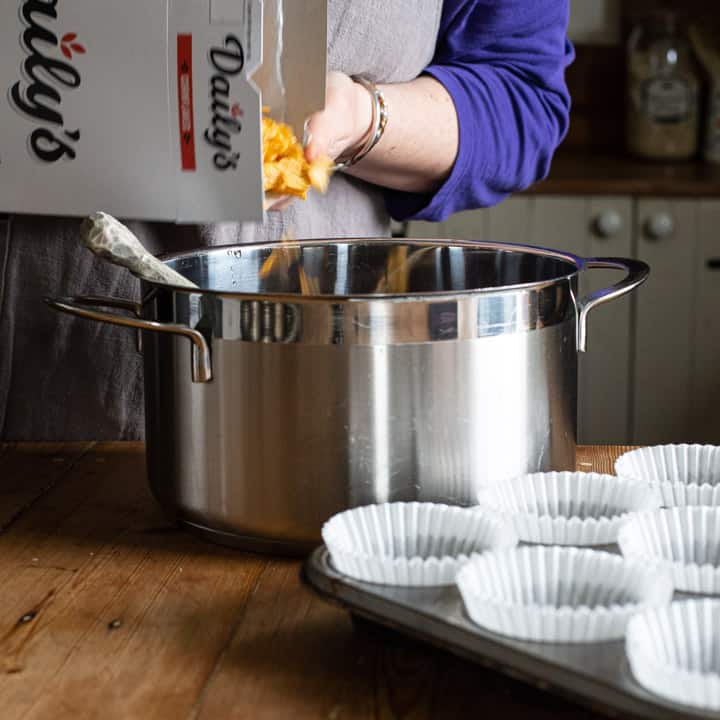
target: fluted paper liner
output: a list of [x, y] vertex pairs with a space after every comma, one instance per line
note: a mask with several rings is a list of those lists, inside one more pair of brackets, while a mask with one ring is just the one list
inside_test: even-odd
[[650, 609], [636, 615], [628, 625], [626, 639], [626, 653], [634, 678], [649, 691], [669, 701], [714, 711], [720, 710], [720, 600], [698, 599], [674, 602], [665, 607]]
[[323, 526], [322, 535], [336, 570], [353, 578], [374, 583], [407, 586], [429, 586], [452, 585], [460, 567], [472, 554], [491, 549], [514, 547], [517, 543], [517, 537], [511, 525], [497, 516], [472, 509], [432, 503], [400, 502], [359, 507], [335, 515]]
[[489, 508], [506, 516], [511, 520], [521, 541], [553, 545], [589, 546], [615, 543], [622, 522], [629, 512], [660, 507], [659, 495], [645, 483], [622, 479], [606, 474], [574, 472], [547, 472], [526, 475], [482, 489], [478, 495], [479, 506]]
[[626, 521], [620, 531], [618, 541], [622, 554], [630, 559], [660, 563], [672, 571], [675, 590], [707, 594], [720, 594], [720, 507], [678, 507], [634, 514]]
[[645, 481], [657, 487], [662, 496], [662, 504], [667, 507], [694, 505], [720, 506], [720, 447], [712, 445], [688, 444], [669, 444], [637, 449], [620, 456], [615, 464], [615, 470], [618, 476]]
[[496, 551], [472, 558], [458, 573], [457, 583], [469, 617], [478, 625], [493, 632], [522, 640], [573, 643], [594, 642], [622, 638], [628, 621], [633, 614], [643, 609], [667, 603], [671, 600], [673, 590], [670, 575], [658, 568], [628, 561], [614, 554], [587, 549], [540, 546], [529, 546], [508, 550]]

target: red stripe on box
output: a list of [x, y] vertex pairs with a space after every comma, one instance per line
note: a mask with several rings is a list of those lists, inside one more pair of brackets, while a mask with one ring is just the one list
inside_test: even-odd
[[178, 34], [177, 39], [177, 68], [178, 90], [178, 105], [181, 159], [181, 166], [183, 171], [196, 171], [195, 137], [193, 103], [192, 70], [192, 34]]

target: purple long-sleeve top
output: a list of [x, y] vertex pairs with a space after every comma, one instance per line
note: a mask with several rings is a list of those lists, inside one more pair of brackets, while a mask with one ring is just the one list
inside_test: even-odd
[[387, 191], [386, 202], [391, 215], [398, 220], [412, 219], [438, 221], [457, 211], [494, 205], [512, 193], [525, 188], [547, 175], [553, 153], [567, 131], [570, 101], [564, 78], [565, 67], [573, 60], [573, 49], [566, 37], [570, 0], [445, 0], [435, 55], [425, 73], [434, 77], [447, 89], [455, 105], [459, 127], [459, 146], [451, 174], [434, 194], [421, 194]]

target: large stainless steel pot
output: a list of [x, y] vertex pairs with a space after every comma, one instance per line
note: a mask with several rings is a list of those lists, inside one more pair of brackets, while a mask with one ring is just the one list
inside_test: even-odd
[[[594, 306], [628, 292], [645, 280], [649, 268], [638, 260], [585, 259], [541, 248], [493, 243], [374, 239], [306, 242], [283, 246], [282, 253], [301, 252], [300, 264], [261, 280], [259, 268], [276, 245], [264, 244], [214, 248], [168, 257], [163, 260], [203, 289], [197, 291], [144, 282], [142, 305], [110, 298], [65, 298], [49, 302], [56, 308], [78, 316], [141, 329], [145, 371], [148, 472], [154, 495], [184, 523], [218, 541], [260, 550], [301, 551], [318, 540], [322, 522], [335, 512], [352, 505], [395, 500], [433, 500], [472, 504], [478, 487], [526, 472], [574, 468], [576, 441], [577, 351], [585, 348], [587, 314]], [[627, 275], [617, 285], [578, 299], [578, 273], [594, 267], [624, 269]], [[387, 277], [404, 246], [410, 259], [406, 293], [389, 294]], [[299, 266], [319, 281], [320, 293], [312, 297], [300, 295]], [[127, 314], [101, 311], [100, 306], [125, 309]]]

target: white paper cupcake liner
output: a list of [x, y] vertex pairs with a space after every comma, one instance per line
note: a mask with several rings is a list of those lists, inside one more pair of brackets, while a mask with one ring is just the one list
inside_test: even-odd
[[676, 590], [706, 594], [720, 594], [720, 507], [679, 507], [632, 514], [620, 530], [618, 541], [622, 554], [629, 559], [659, 563], [671, 570]]
[[478, 495], [479, 506], [489, 508], [510, 518], [521, 541], [552, 545], [588, 546], [615, 543], [621, 524], [630, 512], [654, 509], [660, 506], [659, 495], [646, 483], [595, 473], [569, 472], [549, 472], [526, 475], [482, 489]]
[[459, 568], [472, 554], [491, 549], [514, 547], [517, 543], [517, 537], [511, 525], [498, 517], [472, 509], [431, 503], [399, 502], [359, 507], [335, 515], [323, 526], [322, 535], [336, 570], [353, 578], [374, 583], [407, 586], [429, 586], [452, 585]]
[[654, 694], [673, 702], [715, 711], [720, 710], [720, 601], [707, 599], [675, 602], [665, 607], [651, 609], [638, 614], [628, 624], [626, 639], [626, 653], [633, 674], [638, 683]]
[[694, 505], [720, 505], [720, 447], [712, 445], [685, 444], [657, 446], [641, 448], [624, 454], [615, 462], [615, 471], [618, 476], [644, 481], [656, 486], [661, 494], [663, 505], [667, 507]]
[[469, 616], [477, 625], [496, 633], [524, 640], [567, 643], [604, 641], [623, 637], [627, 622], [634, 613], [646, 608], [669, 603], [673, 590], [669, 573], [650, 566], [628, 561], [616, 555], [588, 549], [536, 546], [496, 551], [472, 558], [458, 573], [457, 583]]

